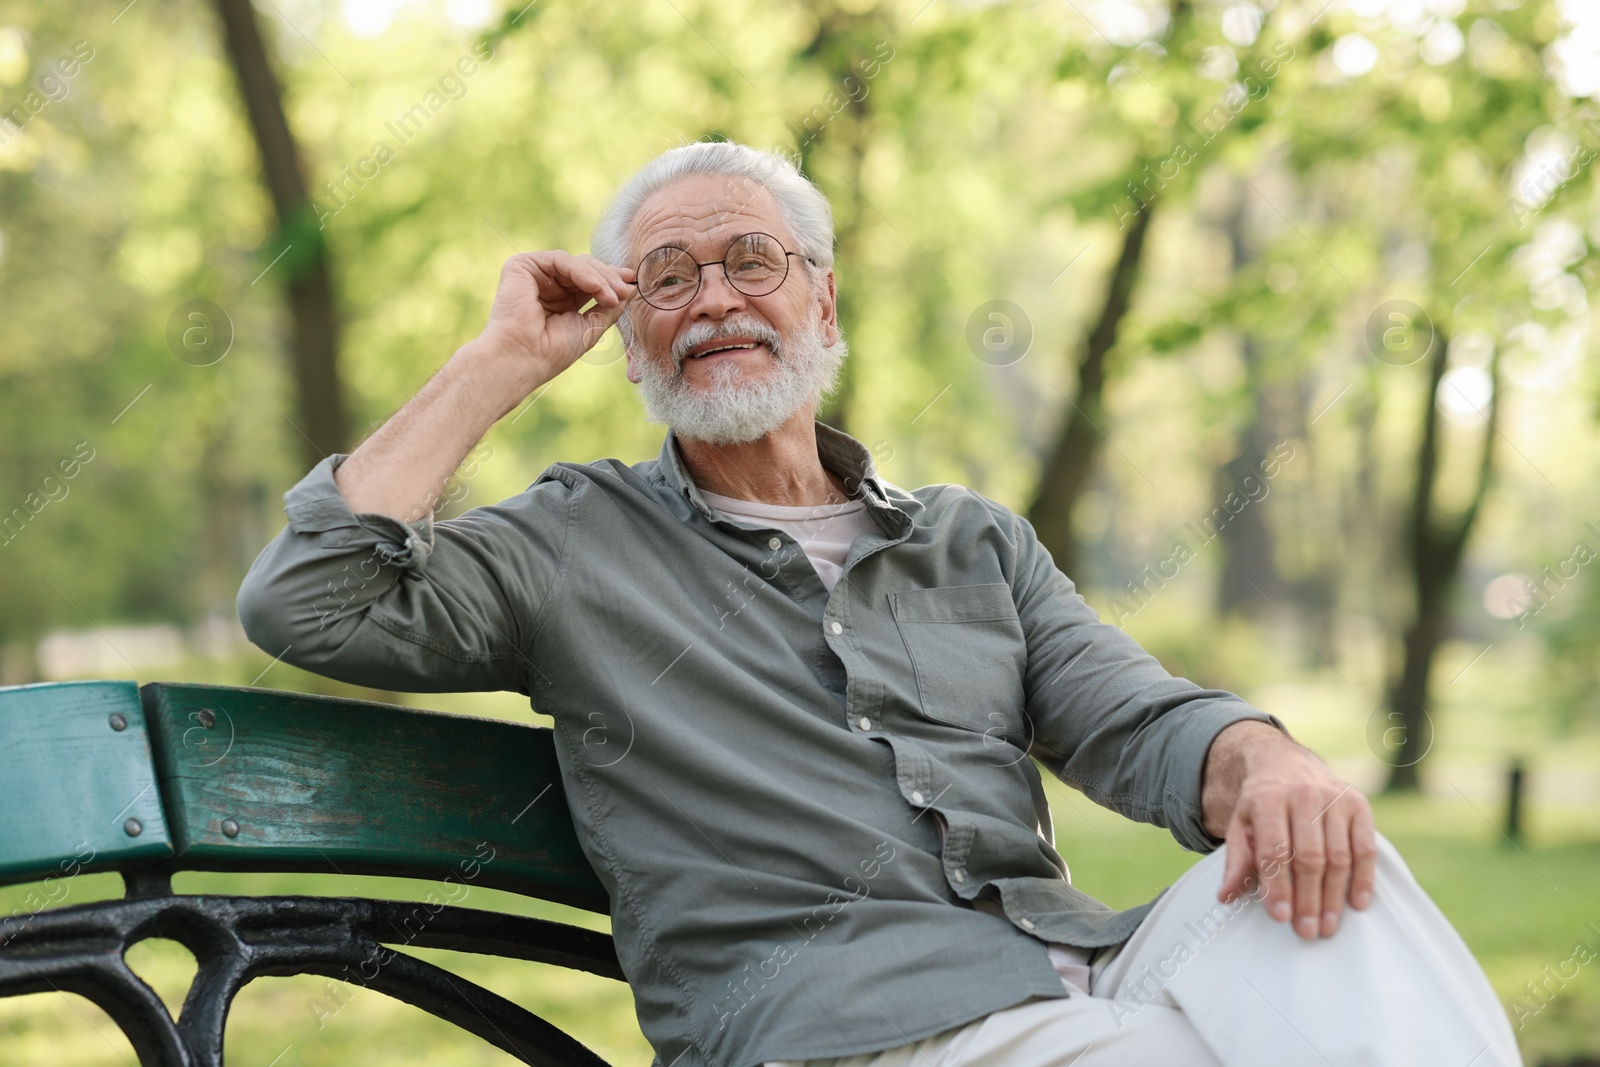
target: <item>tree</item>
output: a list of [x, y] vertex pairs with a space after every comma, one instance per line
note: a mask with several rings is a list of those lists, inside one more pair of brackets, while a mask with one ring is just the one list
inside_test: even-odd
[[1055, 446], [1041, 476], [1028, 517], [1059, 568], [1076, 579], [1080, 577], [1072, 515], [1089, 476], [1103, 436], [1106, 359], [1116, 344], [1119, 327], [1127, 313], [1143, 256], [1153, 205], [1143, 205], [1136, 211], [1125, 232], [1098, 318], [1085, 340], [1076, 366], [1077, 392]]
[[[1370, 443], [1383, 412], [1397, 402], [1416, 406], [1414, 464], [1404, 486], [1388, 492], [1367, 463], [1358, 464], [1354, 504], [1362, 524], [1399, 535], [1404, 549], [1379, 565], [1389, 587], [1407, 590], [1396, 604], [1378, 598], [1367, 606], [1394, 634], [1383, 709], [1389, 729], [1368, 739], [1390, 767], [1389, 789], [1415, 789], [1434, 736], [1432, 666], [1450, 632], [1468, 547], [1495, 482], [1496, 438], [1504, 436], [1500, 354], [1507, 337], [1540, 320], [1560, 319], [1563, 313], [1533, 301], [1511, 265], [1538, 240], [1537, 215], [1556, 216], [1578, 190], [1577, 148], [1530, 181], [1539, 133], [1593, 141], [1572, 128], [1585, 118], [1538, 57], [1555, 29], [1551, 11], [1532, 4], [1513, 10], [1468, 9], [1460, 23], [1444, 13], [1411, 24], [1396, 16], [1387, 27], [1333, 13], [1313, 33], [1321, 53], [1284, 82], [1295, 121], [1280, 126], [1285, 162], [1299, 203], [1278, 201], [1297, 222], [1284, 228], [1281, 256], [1296, 248], [1321, 279], [1321, 290], [1303, 293], [1300, 314], [1327, 323], [1345, 314], [1367, 325], [1360, 366], [1342, 368], [1354, 395], [1318, 429], [1331, 433], [1340, 419], [1357, 421], [1363, 443]], [[1452, 336], [1460, 350], [1488, 350], [1481, 445], [1473, 457], [1458, 454], [1441, 424], [1440, 404], [1459, 403], [1447, 377], [1453, 366]], [[1425, 360], [1419, 397], [1408, 357], [1395, 360], [1373, 336], [1387, 328], [1396, 299], [1410, 305], [1419, 339], [1415, 359]], [[1578, 265], [1592, 251], [1579, 238]], [[1475, 334], [1478, 346], [1460, 343]]]
[[278, 268], [292, 321], [292, 356], [299, 418], [297, 423], [307, 467], [349, 445], [349, 425], [339, 367], [339, 317], [333, 286], [330, 258], [311, 204], [298, 147], [283, 110], [281, 91], [250, 0], [216, 0], [226, 48], [261, 159], [262, 178], [271, 196], [277, 220], [277, 232], [267, 251], [277, 248], [281, 262], [268, 263], [266, 270]]
[[1387, 788], [1391, 791], [1412, 790], [1420, 786], [1418, 766], [1432, 745], [1433, 735], [1429, 712], [1431, 674], [1435, 656], [1448, 628], [1450, 599], [1459, 578], [1463, 554], [1493, 480], [1497, 416], [1500, 410], [1499, 349], [1491, 357], [1488, 370], [1491, 390], [1474, 487], [1467, 505], [1455, 517], [1445, 515], [1438, 501], [1441, 461], [1440, 390], [1448, 362], [1448, 345], [1443, 335], [1433, 338], [1433, 349], [1428, 355], [1428, 381], [1422, 423], [1423, 431], [1416, 458], [1416, 477], [1407, 531], [1406, 561], [1415, 597], [1411, 617], [1404, 630], [1402, 664], [1387, 697], [1391, 720], [1397, 722], [1400, 741], [1393, 754]]
[[[797, 53], [797, 62], [815, 67], [825, 75], [828, 90], [822, 100], [812, 106], [792, 128], [797, 138], [802, 171], [813, 176], [823, 147], [837, 143], [844, 157], [839, 164], [839, 177], [849, 188], [829, 197], [833, 204], [847, 204], [847, 211], [834, 213], [838, 261], [853, 262], [859, 250], [859, 235], [868, 206], [862, 193], [863, 161], [870, 133], [872, 81], [883, 65], [887, 31], [881, 17], [855, 15], [831, 7], [819, 17], [815, 37]], [[856, 362], [847, 359], [842, 367], [839, 383], [819, 417], [837, 429], [846, 430], [856, 378]], [[838, 288], [838, 319], [847, 339], [860, 321], [860, 286], [847, 283]]]
[[[1226, 52], [1237, 78], [1218, 97], [1206, 72], [1219, 54], [1213, 32], [1197, 22], [1194, 6], [1186, 0], [1175, 0], [1161, 42], [1145, 41], [1130, 54], [1117, 49], [1110, 70], [1096, 72], [1099, 80], [1131, 87], [1143, 100], [1135, 107], [1158, 117], [1134, 132], [1127, 166], [1109, 181], [1091, 187], [1074, 199], [1089, 211], [1115, 205], [1122, 240], [1107, 282], [1104, 300], [1074, 362], [1078, 389], [1043, 468], [1027, 515], [1060, 568], [1084, 585], [1072, 519], [1106, 435], [1104, 399], [1109, 367], [1144, 261], [1151, 218], [1158, 206], [1180, 203], [1201, 170], [1230, 144], [1254, 132], [1266, 119], [1253, 105], [1266, 96], [1282, 65], [1282, 41], [1270, 44], [1258, 24], [1240, 60]], [[1087, 80], [1094, 65], [1082, 57], [1068, 57], [1059, 70]], [[1116, 109], [1107, 109], [1107, 138], [1127, 140], [1125, 121]]]
[[[1275, 546], [1273, 532], [1262, 507], [1246, 506], [1217, 531], [1224, 551], [1217, 589], [1217, 610], [1220, 615], [1239, 614], [1260, 616], [1271, 612], [1280, 598], [1282, 582], [1274, 558]], [[1260, 483], [1266, 456], [1280, 438], [1272, 405], [1273, 398], [1262, 340], [1247, 326], [1239, 327], [1239, 350], [1245, 373], [1243, 389], [1249, 410], [1238, 436], [1237, 452], [1217, 469], [1215, 498], [1219, 500]], [[1249, 191], [1244, 182], [1235, 182], [1235, 199], [1225, 223], [1235, 279], [1256, 257], [1246, 232], [1246, 204]]]

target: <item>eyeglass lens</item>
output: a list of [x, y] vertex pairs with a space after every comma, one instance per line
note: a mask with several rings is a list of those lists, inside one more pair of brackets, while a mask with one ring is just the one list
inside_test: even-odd
[[[729, 247], [722, 262], [727, 279], [736, 290], [747, 296], [762, 296], [772, 292], [784, 281], [788, 267], [787, 252], [776, 239], [762, 233], [750, 233], [735, 239]], [[641, 263], [637, 273], [640, 294], [651, 305], [665, 311], [683, 307], [693, 299], [700, 286], [700, 267], [685, 249], [668, 246], [652, 250]]]

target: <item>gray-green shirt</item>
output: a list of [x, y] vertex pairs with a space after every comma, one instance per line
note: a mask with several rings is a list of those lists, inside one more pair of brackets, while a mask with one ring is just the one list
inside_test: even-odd
[[[859, 441], [818, 423], [819, 459], [865, 499], [878, 532], [857, 537], [831, 594], [791, 536], [726, 520], [703, 502], [669, 433], [656, 461], [553, 464], [521, 495], [438, 523], [352, 514], [332, 478], [342, 455], [325, 460], [285, 496], [289, 527], [261, 553], [239, 592], [239, 613], [253, 642], [296, 665], [354, 683], [404, 691], [514, 690], [551, 717], [577, 835], [611, 896], [614, 938], [647, 1036], [663, 1065], [744, 1067], [770, 1060], [847, 1055], [898, 1046], [1030, 998], [1070, 995], [1048, 960], [1047, 940], [1088, 947], [1125, 940], [1150, 906], [1116, 912], [1074, 888], [1054, 844], [1037, 762], [1092, 799], [1131, 818], [1167, 827], [1184, 847], [1205, 852], [1219, 844], [1202, 829], [1199, 790], [1208, 744], [1230, 722], [1269, 717], [1233, 695], [1174, 678], [1119, 629], [1100, 623], [1019, 515], [958, 484], [906, 491], [881, 479]], [[970, 906], [979, 895], [1000, 901], [1004, 917]]]

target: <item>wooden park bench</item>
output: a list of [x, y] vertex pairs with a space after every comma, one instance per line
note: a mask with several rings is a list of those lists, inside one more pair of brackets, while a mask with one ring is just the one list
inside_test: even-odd
[[[220, 1067], [229, 1006], [242, 986], [261, 976], [319, 975], [371, 988], [443, 1018], [532, 1065], [602, 1065], [604, 1061], [550, 1023], [492, 992], [393, 946], [450, 949], [548, 963], [624, 980], [610, 936], [568, 925], [451, 905], [459, 886], [484, 885], [606, 914], [609, 898], [579, 846], [564, 795], [550, 731], [531, 726], [343, 699], [220, 686], [100, 681], [0, 687], [0, 884], [39, 882], [101, 871], [120, 872], [126, 895], [118, 900], [0, 914], [0, 997], [62, 990], [87, 997], [116, 1020], [145, 1067]], [[171, 878], [178, 871], [342, 873], [399, 876], [445, 884], [424, 903], [350, 898], [173, 894]], [[199, 966], [175, 1021], [154, 990], [124, 962], [127, 949], [146, 938], [168, 938], [188, 948]]]

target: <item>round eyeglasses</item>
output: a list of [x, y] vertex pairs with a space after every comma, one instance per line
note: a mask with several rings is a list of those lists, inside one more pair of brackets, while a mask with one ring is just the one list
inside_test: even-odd
[[720, 263], [729, 284], [741, 294], [752, 297], [768, 295], [780, 287], [786, 279], [790, 257], [801, 254], [786, 251], [776, 238], [762, 233], [749, 233], [733, 239], [721, 261], [696, 262], [687, 250], [673, 246], [662, 246], [645, 255], [636, 272], [639, 295], [651, 306], [661, 310], [674, 310], [684, 307], [694, 299], [701, 286], [702, 268]]

